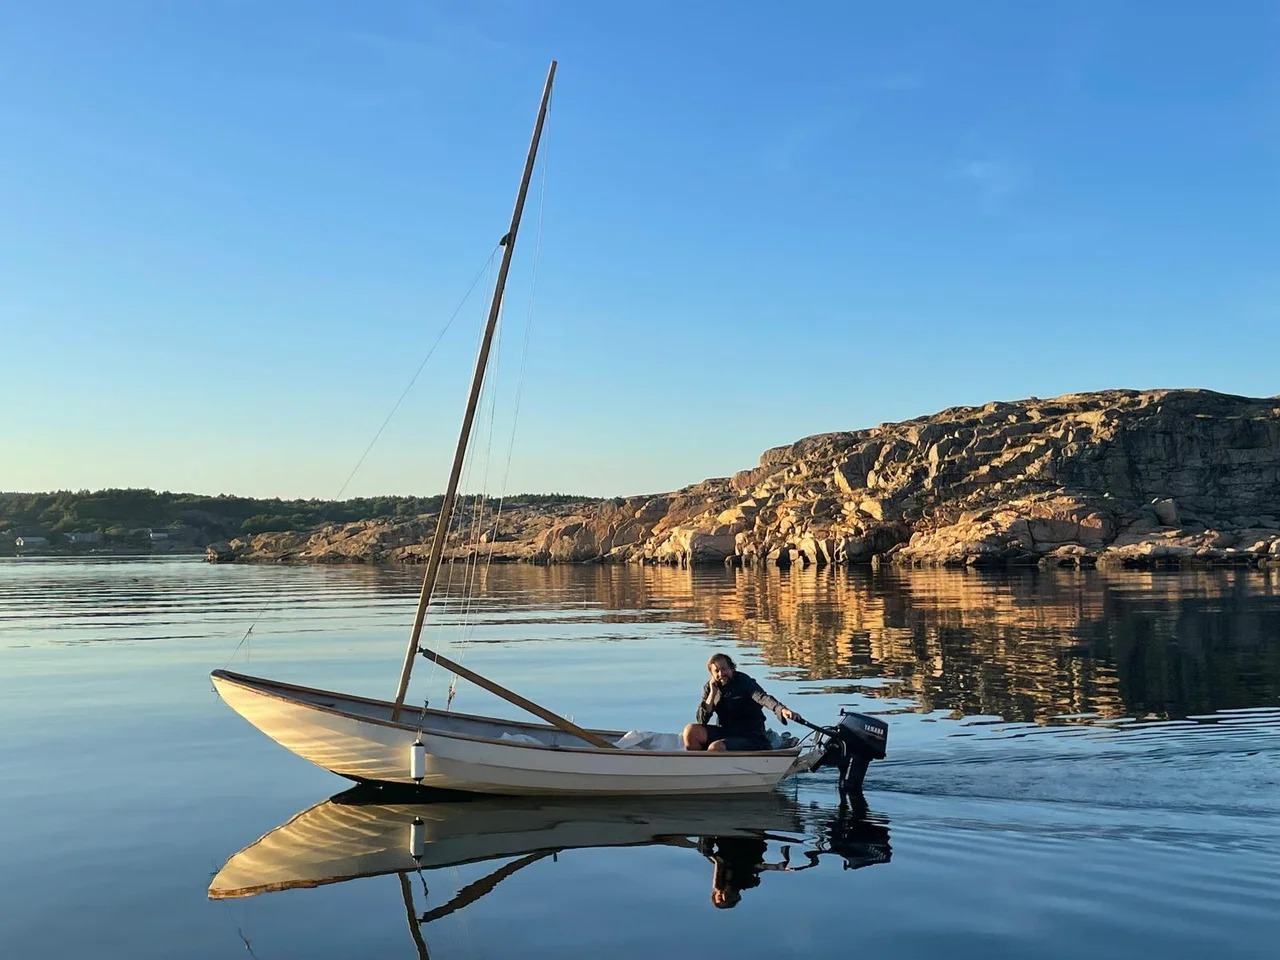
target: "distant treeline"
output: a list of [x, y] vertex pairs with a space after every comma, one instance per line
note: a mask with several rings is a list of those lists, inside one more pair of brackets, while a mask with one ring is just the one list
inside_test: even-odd
[[[325, 524], [377, 519], [386, 520], [407, 519], [439, 511], [444, 497], [389, 496], [351, 499], [341, 501], [261, 499], [228, 495], [211, 496], [144, 489], [110, 489], [35, 493], [0, 493], [0, 536], [45, 536], [57, 540], [59, 536], [78, 532], [100, 533], [109, 540], [127, 541], [144, 537], [153, 530], [182, 530], [202, 535], [200, 539], [223, 539], [246, 534], [288, 530], [305, 530]], [[593, 499], [555, 493], [511, 495], [504, 498], [507, 506], [551, 506]]]

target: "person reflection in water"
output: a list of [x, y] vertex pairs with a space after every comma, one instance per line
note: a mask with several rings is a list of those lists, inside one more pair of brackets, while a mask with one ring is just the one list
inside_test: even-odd
[[783, 859], [777, 863], [766, 863], [767, 844], [765, 840], [746, 837], [710, 837], [698, 838], [698, 850], [714, 864], [711, 899], [714, 906], [721, 909], [733, 908], [741, 899], [743, 890], [759, 886], [761, 872], [768, 870], [790, 871], [788, 846], [782, 848]]
[[[686, 726], [682, 734], [685, 749], [718, 751], [769, 750], [771, 746], [765, 732], [764, 707], [772, 710], [783, 725], [798, 715], [766, 693], [754, 679], [737, 669], [733, 660], [727, 654], [717, 653], [706, 664], [711, 677], [704, 686], [695, 722]], [[708, 722], [713, 715], [718, 719], [717, 725]]]

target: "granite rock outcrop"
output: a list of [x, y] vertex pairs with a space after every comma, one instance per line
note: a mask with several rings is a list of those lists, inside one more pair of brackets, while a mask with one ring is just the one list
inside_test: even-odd
[[[1280, 563], [1280, 398], [1248, 398], [1198, 390], [1115, 390], [947, 409], [918, 419], [854, 431], [816, 435], [765, 451], [756, 467], [666, 493], [505, 511], [468, 504], [459, 511], [458, 534], [447, 546], [450, 559], [480, 556], [492, 561], [706, 563], [783, 566], [870, 563], [979, 566], [1008, 564], [1145, 566], [1190, 563]], [[404, 523], [365, 521], [306, 532], [267, 534], [219, 545], [219, 559], [349, 562], [412, 562], [424, 560], [435, 519], [429, 515]]]

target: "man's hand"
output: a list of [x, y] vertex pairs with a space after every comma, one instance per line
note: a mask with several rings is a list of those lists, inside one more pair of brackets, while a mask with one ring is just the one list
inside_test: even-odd
[[782, 707], [779, 712], [779, 718], [783, 725], [786, 725], [788, 720], [797, 718], [797, 713], [786, 707]]

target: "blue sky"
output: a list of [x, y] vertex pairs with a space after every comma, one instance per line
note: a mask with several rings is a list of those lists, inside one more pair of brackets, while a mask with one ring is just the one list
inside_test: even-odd
[[[11, 4], [0, 37], [0, 344], [6, 390], [0, 421], [0, 490], [119, 486], [283, 496], [438, 492], [444, 485], [484, 304], [471, 297], [359, 473], [343, 483], [505, 229], [547, 62], [560, 60], [554, 105], [508, 293], [500, 357], [482, 422], [470, 488], [624, 494], [664, 490], [754, 465], [762, 449], [817, 432], [864, 427], [964, 404], [1117, 387], [1200, 387], [1256, 396], [1280, 390], [1280, 2], [693, 3], [157, 2]], [[524, 376], [518, 377], [528, 318], [532, 318]]]

